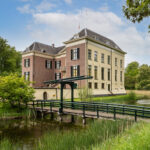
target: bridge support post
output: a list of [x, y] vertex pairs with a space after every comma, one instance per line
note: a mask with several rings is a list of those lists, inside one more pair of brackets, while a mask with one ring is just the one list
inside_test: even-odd
[[71, 115], [71, 123], [75, 123], [75, 120], [74, 115]]

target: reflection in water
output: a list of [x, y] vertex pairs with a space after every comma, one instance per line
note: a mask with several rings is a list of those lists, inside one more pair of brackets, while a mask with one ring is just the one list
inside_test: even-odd
[[66, 130], [74, 130], [79, 129], [80, 126], [75, 125], [68, 123], [63, 123], [47, 120], [30, 120], [26, 119], [24, 120], [0, 120], [0, 140], [5, 139], [3, 138], [8, 138], [14, 143], [20, 144], [19, 145], [19, 150], [31, 150], [34, 145], [42, 135], [48, 131], [50, 134], [54, 134], [57, 132], [62, 132]]

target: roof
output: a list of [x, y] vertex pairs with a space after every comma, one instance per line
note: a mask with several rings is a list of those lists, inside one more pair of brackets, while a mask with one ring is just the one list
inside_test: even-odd
[[54, 54], [52, 55], [59, 53], [63, 48], [64, 50], [65, 46], [57, 47], [55, 47], [48, 45], [37, 42], [35, 42], [33, 43], [27, 48], [26, 49], [24, 52], [27, 52], [36, 51], [49, 54]]
[[79, 32], [80, 33], [74, 35], [69, 41], [71, 41], [78, 38], [87, 37], [96, 41], [100, 42], [100, 43], [105, 45], [114, 49], [116, 49], [121, 52], [126, 53], [122, 50], [121, 49], [115, 42], [110, 39], [103, 36], [97, 33], [86, 28], [82, 30]]

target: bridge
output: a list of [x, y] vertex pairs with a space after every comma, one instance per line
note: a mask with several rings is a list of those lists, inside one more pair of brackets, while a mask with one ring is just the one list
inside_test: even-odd
[[114, 104], [110, 103], [94, 102], [76, 102], [64, 101], [62, 102], [58, 100], [36, 100], [29, 104], [28, 105], [37, 112], [42, 114], [42, 116], [49, 114], [53, 115], [53, 113], [58, 113], [62, 119], [63, 114], [64, 115], [71, 115], [72, 117], [72, 121], [74, 121], [74, 116], [80, 116], [84, 119], [83, 120], [84, 125], [86, 122], [86, 118], [96, 118], [98, 119], [103, 118], [114, 119], [114, 120], [118, 119], [122, 119], [126, 118], [133, 119], [137, 122], [137, 118], [142, 119], [146, 119], [150, 118], [150, 107], [137, 106], [133, 105]]
[[[118, 118], [123, 119], [127, 117], [133, 119], [137, 122], [137, 118], [143, 119], [150, 118], [150, 107], [137, 106], [133, 105], [127, 105], [115, 104], [96, 102], [75, 102], [74, 99], [74, 87], [75, 89], [77, 85], [74, 81], [91, 79], [94, 77], [90, 76], [79, 76], [75, 77], [67, 78], [56, 80], [46, 81], [43, 83], [48, 84], [59, 84], [61, 85], [60, 100], [40, 100], [32, 101], [32, 103], [27, 104], [38, 113], [39, 113], [43, 116], [47, 114], [51, 114], [52, 117], [54, 113], [58, 113], [62, 121], [62, 116], [65, 115], [71, 115], [71, 121], [74, 122], [74, 117], [75, 115], [83, 117], [83, 121], [84, 125], [86, 122], [86, 118], [102, 118], [102, 117], [116, 120]], [[71, 101], [67, 101], [63, 99], [63, 90], [66, 84], [70, 85], [71, 89]]]

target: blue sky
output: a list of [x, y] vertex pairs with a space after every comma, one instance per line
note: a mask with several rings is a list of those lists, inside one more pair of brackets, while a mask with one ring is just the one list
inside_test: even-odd
[[145, 63], [150, 65], [150, 34], [148, 34], [148, 24], [150, 24], [150, 18], [145, 19], [139, 24], [134, 24], [127, 20], [124, 16], [122, 10], [122, 6], [125, 2], [125, 0], [119, 1], [121, 0], [1, 0], [0, 11], [0, 36], [8, 40], [9, 44], [16, 47], [17, 50], [22, 51], [32, 43], [32, 42], [37, 41], [42, 42], [46, 44], [50, 44], [55, 43], [56, 47], [62, 45], [64, 41], [68, 40], [72, 35], [76, 33], [83, 28], [88, 28], [101, 34], [115, 41], [123, 50], [127, 52], [126, 59], [126, 64], [132, 61], [138, 61], [142, 64]]

